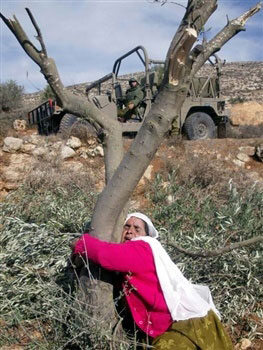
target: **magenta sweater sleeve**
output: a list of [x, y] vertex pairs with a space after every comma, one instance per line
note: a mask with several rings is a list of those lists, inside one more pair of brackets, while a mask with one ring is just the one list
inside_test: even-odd
[[102, 241], [88, 234], [84, 234], [77, 242], [74, 250], [74, 254], [79, 254], [88, 260], [88, 259], [100, 265], [104, 268], [110, 270], [124, 272], [134, 272], [132, 273], [145, 272], [154, 269], [153, 257], [151, 249], [148, 243], [139, 240], [135, 241], [130, 241], [123, 243], [111, 243]]

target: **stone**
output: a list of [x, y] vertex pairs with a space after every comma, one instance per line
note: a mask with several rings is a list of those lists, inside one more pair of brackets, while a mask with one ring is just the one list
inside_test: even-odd
[[48, 153], [48, 149], [46, 147], [40, 146], [42, 147], [38, 147], [31, 153], [36, 157], [40, 157], [46, 155]]
[[102, 146], [100, 145], [99, 145], [93, 150], [96, 156], [97, 155], [98, 155], [102, 157], [104, 156], [104, 151]]
[[38, 146], [43, 144], [44, 142], [44, 140], [42, 136], [34, 134], [32, 134], [32, 136], [31, 134], [27, 140], [28, 143], [31, 143]]
[[6, 168], [2, 168], [2, 177], [5, 182], [20, 182], [23, 177], [20, 172], [16, 169], [9, 169], [7, 166]]
[[172, 196], [171, 194], [167, 196], [166, 200], [167, 204], [171, 204], [174, 203], [174, 196]]
[[262, 162], [263, 162], [263, 144], [260, 144], [262, 145], [258, 145], [256, 148], [256, 152], [255, 153], [258, 159]]
[[17, 183], [14, 183], [6, 182], [4, 186], [4, 188], [8, 190], [8, 191], [17, 189], [19, 186]]
[[96, 155], [94, 151], [95, 150], [88, 150], [87, 153], [88, 156], [91, 157], [95, 157]]
[[18, 151], [21, 147], [23, 143], [23, 140], [18, 138], [10, 137], [6, 137], [4, 140], [4, 142], [3, 151], [12, 153]]
[[66, 145], [72, 148], [73, 149], [77, 149], [81, 147], [82, 145], [81, 140], [78, 138], [73, 136], [69, 136], [71, 137], [67, 140]]
[[80, 153], [79, 156], [84, 159], [88, 159], [88, 157], [87, 153]]
[[21, 152], [25, 153], [30, 154], [35, 150], [36, 146], [36, 145], [28, 143], [24, 144], [23, 144], [20, 150]]
[[62, 146], [63, 142], [62, 141], [58, 141], [54, 143], [51, 145], [51, 148], [54, 150], [59, 150]]
[[151, 181], [152, 177], [153, 166], [151, 165], [149, 165], [144, 173], [143, 177], [147, 179], [149, 181]]
[[255, 147], [253, 146], [243, 146], [239, 147], [239, 150], [243, 153], [247, 154], [249, 156], [254, 156], [255, 154]]
[[241, 340], [241, 345], [240, 349], [243, 350], [247, 349], [248, 348], [252, 345], [252, 343], [249, 339], [245, 338]]
[[17, 131], [22, 131], [26, 130], [26, 120], [22, 120], [16, 119], [13, 124], [13, 128]]
[[246, 154], [244, 153], [238, 153], [236, 157], [237, 157], [237, 159], [243, 162], [248, 162], [250, 161], [250, 157]]
[[96, 138], [92, 137], [87, 140], [87, 144], [90, 146], [95, 145], [97, 141], [96, 142]]
[[245, 167], [245, 163], [242, 161], [238, 159], [234, 159], [233, 162], [234, 164], [240, 167]]
[[61, 157], [63, 160], [71, 158], [75, 156], [76, 154], [76, 153], [73, 149], [68, 146], [63, 146], [61, 150], [61, 154], [60, 152]]

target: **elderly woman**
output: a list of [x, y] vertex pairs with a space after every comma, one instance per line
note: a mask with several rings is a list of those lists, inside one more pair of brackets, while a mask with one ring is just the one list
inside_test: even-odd
[[110, 243], [101, 241], [85, 233], [76, 243], [74, 249], [74, 257], [79, 255], [96, 263], [108, 270], [122, 272], [122, 288], [133, 319], [139, 329], [143, 331], [150, 339], [154, 349], [173, 350], [232, 350], [232, 344], [219, 319], [219, 313], [215, 307], [208, 287], [192, 284], [186, 279], [157, 240], [158, 233], [151, 221], [146, 215], [139, 213], [132, 213], [127, 216], [123, 229], [121, 243]]

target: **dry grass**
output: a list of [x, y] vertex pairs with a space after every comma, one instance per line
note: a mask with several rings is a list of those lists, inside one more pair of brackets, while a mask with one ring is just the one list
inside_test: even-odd
[[231, 118], [235, 126], [236, 125], [258, 125], [263, 123], [263, 104], [258, 103], [254, 101], [255, 102], [248, 102], [240, 103], [236, 104], [231, 107]]

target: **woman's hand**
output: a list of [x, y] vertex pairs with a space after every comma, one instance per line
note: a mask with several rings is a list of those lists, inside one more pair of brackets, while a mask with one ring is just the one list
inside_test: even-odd
[[71, 253], [70, 260], [73, 266], [74, 267], [78, 268], [84, 265], [84, 259], [78, 254], [74, 254], [75, 247], [77, 242], [79, 239], [78, 237], [71, 242], [70, 243], [70, 247], [72, 251]]

